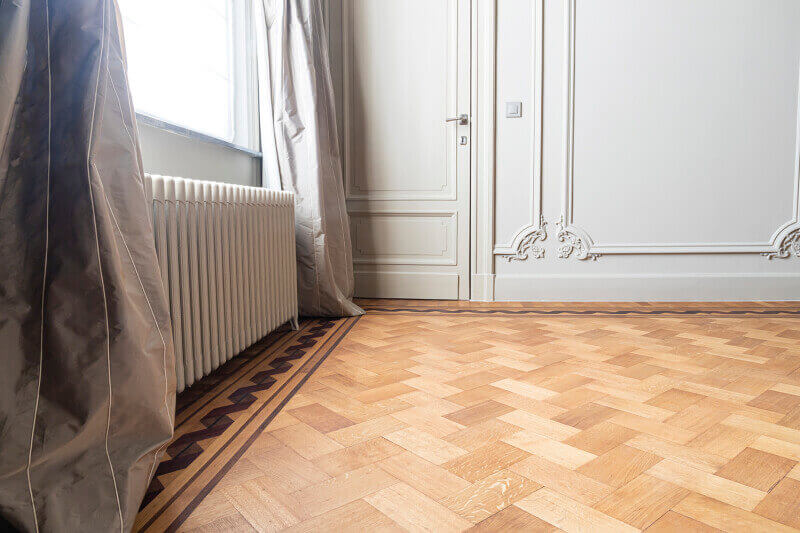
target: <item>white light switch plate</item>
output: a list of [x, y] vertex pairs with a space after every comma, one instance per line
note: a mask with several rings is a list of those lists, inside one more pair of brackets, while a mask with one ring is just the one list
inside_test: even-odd
[[506, 118], [518, 118], [522, 116], [522, 111], [521, 107], [523, 102], [515, 101], [517, 102], [506, 102]]

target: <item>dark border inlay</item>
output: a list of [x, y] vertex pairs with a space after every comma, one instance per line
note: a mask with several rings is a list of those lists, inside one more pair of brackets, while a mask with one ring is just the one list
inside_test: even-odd
[[[358, 321], [361, 317], [354, 317], [343, 323], [334, 334], [336, 338], [323, 354], [289, 393], [270, 413], [267, 417], [255, 430], [242, 445], [213, 477], [181, 512], [165, 531], [170, 532], [176, 531], [242, 456], [253, 443], [260, 436], [270, 423], [328, 357], [346, 335]], [[229, 441], [233, 440], [269, 403], [280, 391], [276, 391], [248, 420]], [[223, 451], [222, 447], [211, 461]], [[281, 388], [286, 387], [287, 381]], [[302, 368], [297, 371], [302, 372]]]
[[[250, 426], [252, 421], [291, 384], [294, 378], [305, 372], [297, 385], [280, 402], [237, 452], [200, 492], [171, 524], [169, 530], [173, 530], [180, 526], [250, 445], [345, 336], [358, 320], [319, 319], [310, 321], [301, 328], [297, 335], [289, 335], [290, 343], [277, 351], [269, 349], [280, 345], [287, 336], [285, 331], [278, 339], [266, 339], [245, 351], [253, 350], [248, 357], [223, 379], [216, 379], [212, 387], [205, 388], [209, 392], [233, 375], [239, 375], [235, 380], [221, 388], [215, 395], [228, 394], [229, 403], [213, 409], [200, 420], [204, 428], [181, 435], [171, 443], [151, 483], [142, 510], [165, 488], [158, 476], [184, 469], [201, 456], [204, 451], [199, 442], [209, 438], [224, 438], [225, 442], [219, 448], [187, 481], [183, 483], [143, 526], [140, 531], [149, 529], [227, 448], [244, 431]], [[224, 435], [232, 421], [227, 415], [250, 408], [257, 401], [261, 404], [232, 435]], [[266, 398], [260, 400], [252, 393], [269, 391], [277, 382], [273, 376], [284, 373], [291, 370], [291, 376]], [[246, 383], [240, 383], [244, 377], [274, 354], [274, 359], [269, 360], [268, 368], [251, 376]], [[308, 355], [309, 350], [316, 350], [297, 367], [292, 362]], [[185, 408], [204, 399], [200, 397], [191, 399]], [[331, 334], [321, 346], [316, 346], [327, 333]], [[319, 358], [322, 349], [327, 351]], [[334, 341], [326, 350], [325, 345]], [[312, 362], [314, 366], [306, 370]]]
[[[281, 337], [292, 341], [280, 352], [271, 352], [265, 356], [278, 355], [268, 363], [269, 369], [257, 373], [249, 378], [250, 384], [246, 384], [236, 389], [228, 395], [229, 403], [212, 410], [200, 420], [203, 428], [180, 435], [169, 444], [141, 504], [140, 511], [145, 508], [166, 488], [159, 478], [160, 475], [169, 474], [188, 468], [204, 451], [204, 445], [199, 444], [208, 439], [222, 437], [233, 421], [228, 415], [248, 409], [257, 399], [252, 393], [268, 391], [276, 382], [273, 376], [292, 370], [298, 372], [308, 361], [296, 369], [290, 362], [304, 357], [337, 323], [333, 320], [311, 321], [295, 334], [284, 332]], [[234, 372], [239, 372], [241, 376], [231, 384], [232, 386], [258, 365], [248, 365], [245, 354], [250, 352], [250, 359], [264, 353], [259, 347], [262, 342], [269, 343], [267, 338], [244, 351], [241, 355], [245, 362], [237, 364]], [[163, 513], [180, 493], [193, 482], [203, 469], [199, 469], [176, 493], [147, 523], [141, 530], [147, 529], [155, 519]], [[269, 397], [268, 403], [285, 387], [285, 383]], [[208, 378], [216, 384], [220, 382], [213, 372]], [[221, 447], [220, 451], [227, 447], [236, 434]], [[190, 392], [191, 388], [181, 393], [181, 397]], [[227, 391], [231, 387], [225, 387], [219, 393]], [[214, 460], [216, 455], [204, 464], [206, 465]], [[190, 403], [195, 403], [198, 399], [192, 399]], [[249, 420], [241, 427], [247, 427]]]
[[503, 309], [465, 309], [422, 307], [400, 307], [398, 308], [361, 306], [365, 311], [374, 312], [424, 314], [425, 313], [489, 315], [504, 315], [517, 316], [521, 315], [544, 316], [650, 316], [673, 315], [681, 316], [690, 315], [747, 316], [745, 315], [774, 316], [787, 315], [791, 316], [800, 315], [800, 309], [745, 309], [741, 310], [699, 309], [672, 310], [668, 309], [646, 310], [591, 310]]
[[[192, 412], [184, 416], [182, 420], [176, 424], [175, 429], [179, 428], [207, 405], [246, 376], [247, 371], [263, 362], [263, 360], [271, 354], [270, 350], [289, 339], [292, 332], [284, 326], [283, 326], [240, 354], [231, 359], [208, 375], [179, 394], [176, 409], [176, 414], [182, 414], [190, 408], [200, 403]], [[225, 386], [215, 392], [216, 388], [234, 376], [238, 376]], [[310, 323], [302, 324], [298, 333], [305, 331]]]

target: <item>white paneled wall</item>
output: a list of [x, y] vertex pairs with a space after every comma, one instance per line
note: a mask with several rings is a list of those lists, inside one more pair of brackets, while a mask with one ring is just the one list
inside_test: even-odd
[[[800, 300], [800, 0], [463, 0], [471, 6], [471, 283], [471, 297], [490, 300]], [[341, 35], [332, 30], [331, 49], [340, 110], [345, 101]], [[371, 240], [373, 221], [353, 212], [355, 242]], [[328, 0], [331, 25], [342, 25], [341, 8], [355, 0]], [[439, 260], [448, 257], [447, 241], [430, 234], [430, 252]], [[356, 258], [390, 262], [392, 256], [384, 250], [357, 249]], [[403, 217], [374, 221], [378, 230], [402, 232]], [[522, 117], [506, 118], [506, 102], [522, 102]]]
[[[477, 219], [478, 227], [491, 227], [492, 242], [478, 243], [478, 249], [491, 250], [490, 271], [476, 272], [491, 280], [474, 297], [502, 300], [691, 300], [800, 299], [800, 194], [798, 145], [800, 58], [800, 3], [795, 0], [547, 0], [496, 0], [496, 21], [495, 175], [479, 175], [478, 180], [492, 179], [494, 219]], [[505, 118], [506, 101], [523, 101], [523, 117]]]

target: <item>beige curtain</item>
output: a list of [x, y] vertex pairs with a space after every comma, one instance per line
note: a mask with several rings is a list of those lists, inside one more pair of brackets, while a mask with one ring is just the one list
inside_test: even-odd
[[351, 300], [354, 291], [352, 252], [348, 217], [345, 206], [341, 164], [326, 34], [320, 0], [257, 0], [257, 21], [260, 27], [259, 49], [262, 150], [264, 154], [264, 184], [292, 191], [296, 197], [296, 231], [298, 274], [298, 291], [300, 314], [306, 316], [350, 316], [364, 314]]
[[142, 186], [142, 165], [127, 83], [120, 20], [114, 0], [0, 0], [0, 362], [0, 530], [11, 528], [27, 531], [130, 531], [163, 446], [172, 437], [175, 388], [170, 324], [155, 252], [151, 221]]

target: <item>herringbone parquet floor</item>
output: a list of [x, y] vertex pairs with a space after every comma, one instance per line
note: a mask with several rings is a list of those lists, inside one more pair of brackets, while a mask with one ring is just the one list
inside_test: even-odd
[[184, 523], [181, 529], [203, 531], [377, 531], [381, 530], [476, 531], [789, 531], [800, 526], [800, 308], [796, 305], [587, 305], [517, 306], [366, 301], [367, 312]]

